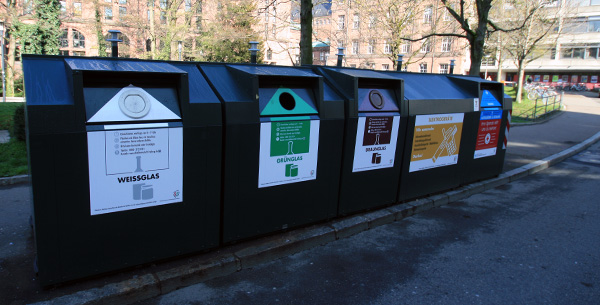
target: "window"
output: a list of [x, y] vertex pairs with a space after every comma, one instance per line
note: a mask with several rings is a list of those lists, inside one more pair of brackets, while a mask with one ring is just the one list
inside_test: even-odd
[[196, 26], [196, 30], [201, 31], [202, 29], [202, 18], [201, 16], [197, 16], [196, 19], [196, 23], [195, 21]]
[[410, 43], [406, 43], [401, 46], [401, 52], [402, 54], [406, 54], [411, 52], [411, 47]]
[[344, 48], [345, 46], [345, 44], [343, 40], [339, 40], [337, 44], [338, 46], [338, 48]]
[[127, 3], [127, 0], [118, 0], [118, 3], [124, 5], [128, 4]]
[[166, 9], [167, 7], [167, 0], [159, 0], [159, 5], [161, 9]]
[[123, 6], [119, 6], [119, 18], [122, 22], [123, 18], [127, 15], [127, 8]]
[[385, 70], [389, 70], [389, 64], [382, 64], [382, 69]]
[[113, 19], [113, 15], [112, 8], [110, 7], [105, 7], [104, 11], [105, 15], [105, 19], [107, 20], [111, 20]]
[[73, 5], [73, 12], [74, 16], [81, 16], [82, 14], [82, 3], [80, 2], [74, 2]]
[[185, 12], [187, 12], [191, 11], [191, 0], [185, 0], [184, 7]]
[[[489, 55], [487, 55], [482, 58], [482, 66], [495, 66], [495, 58], [494, 58]], [[486, 56], [490, 56], [491, 57], [486, 57]]]
[[370, 39], [368, 43], [367, 49], [367, 53], [369, 54], [373, 54], [374, 52], [374, 47], [376, 43], [377, 42], [373, 39]]
[[196, 3], [196, 13], [198, 14], [202, 14], [202, 4], [203, 4], [202, 0], [198, 0]]
[[384, 43], [384, 48], [383, 50], [384, 54], [389, 54], [393, 53], [391, 51], [391, 46], [388, 40], [385, 40]]
[[34, 0], [24, 0], [23, 3], [23, 14], [28, 15], [26, 14], [31, 14], [33, 11], [33, 5]]
[[375, 26], [376, 21], [376, 17], [374, 15], [370, 15], [369, 17], [368, 28], [371, 29]]
[[[446, 21], [451, 21], [453, 17], [452, 16], [448, 10], [447, 8], [444, 8], [443, 20]], [[450, 6], [451, 9], [454, 9], [454, 5], [452, 3]]]
[[433, 10], [431, 6], [429, 6], [424, 9], [423, 22], [425, 24], [430, 24], [432, 20], [432, 12]]
[[273, 50], [269, 49], [267, 51], [267, 60], [272, 60], [272, 51]]
[[61, 13], [66, 13], [67, 9], [67, 5], [66, 1], [60, 1], [60, 9]]
[[586, 59], [597, 59], [598, 57], [598, 52], [599, 48], [597, 47], [593, 47], [595, 48], [588, 48], [587, 51]]
[[[68, 31], [69, 30], [65, 29], [62, 34], [60, 38], [60, 47], [69, 47], [68, 35]], [[68, 51], [67, 52], [68, 54]]]
[[421, 63], [419, 66], [419, 72], [422, 73], [427, 73], [427, 64], [425, 63]]
[[442, 38], [441, 51], [444, 52], [449, 52], [451, 51], [452, 39], [453, 38], [448, 37], [444, 37]]
[[352, 54], [359, 54], [359, 44], [358, 40], [353, 40], [352, 43]]
[[440, 64], [439, 67], [439, 73], [442, 74], [448, 74], [449, 72], [449, 64]]
[[421, 53], [429, 53], [431, 50], [431, 46], [429, 40], [425, 40], [422, 45], [421, 48]]
[[360, 16], [357, 14], [356, 13], [353, 17], [353, 29], [359, 29], [360, 25]]
[[166, 11], [161, 11], [160, 14], [160, 20], [161, 24], [166, 24], [166, 19], [167, 19], [166, 15]]
[[73, 47], [76, 48], [85, 48], [85, 38], [83, 34], [76, 30], [72, 30], [73, 43]]
[[338, 30], [341, 30], [345, 29], [345, 15], [339, 15], [338, 18]]

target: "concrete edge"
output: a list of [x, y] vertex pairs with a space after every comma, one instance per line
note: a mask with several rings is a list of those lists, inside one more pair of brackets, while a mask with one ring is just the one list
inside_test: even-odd
[[29, 182], [29, 175], [16, 175], [18, 176], [6, 177], [0, 177], [0, 186], [11, 185], [20, 183], [24, 183]]
[[[497, 177], [474, 183], [443, 193], [422, 198], [373, 211], [340, 219], [335, 219], [324, 225], [316, 225], [249, 242], [249, 245], [233, 253], [224, 255], [218, 260], [213, 259], [201, 262], [194, 262], [152, 274], [137, 276], [124, 281], [82, 291], [38, 303], [34, 305], [74, 304], [94, 304], [117, 303], [129, 304], [168, 293], [174, 290], [214, 278], [224, 276], [296, 253], [343, 238], [423, 212], [511, 182], [538, 172], [556, 164], [586, 149], [600, 140], [600, 131], [583, 142], [561, 152], [501, 174]], [[226, 247], [223, 251], [228, 252]]]

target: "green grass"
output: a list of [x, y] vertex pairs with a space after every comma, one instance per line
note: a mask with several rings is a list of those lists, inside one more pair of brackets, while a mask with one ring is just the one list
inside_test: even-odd
[[[14, 138], [11, 138], [10, 142], [0, 144], [0, 177], [5, 177], [24, 174], [28, 174], [28, 163], [26, 147], [26, 143], [23, 141], [19, 141]], [[14, 113], [16, 108], [24, 103], [0, 103], [0, 130], [9, 130], [12, 134], [13, 119]]]
[[[535, 106], [535, 101], [530, 100], [527, 98], [527, 94], [525, 90], [523, 90], [521, 103], [516, 103], [516, 97], [517, 93], [516, 87], [505, 87], [505, 93], [514, 98], [512, 106], [513, 110], [512, 113], [512, 121], [517, 123], [522, 122], [532, 122], [533, 109]], [[542, 115], [538, 113], [538, 117]]]
[[11, 139], [11, 141], [7, 143], [0, 144], [0, 177], [6, 177], [18, 175], [27, 174], [28, 172], [28, 162], [26, 148], [26, 143], [15, 139]]
[[14, 113], [16, 108], [24, 104], [22, 103], [8, 103], [10, 102], [4, 103], [0, 102], [0, 130], [12, 130], [12, 125]]

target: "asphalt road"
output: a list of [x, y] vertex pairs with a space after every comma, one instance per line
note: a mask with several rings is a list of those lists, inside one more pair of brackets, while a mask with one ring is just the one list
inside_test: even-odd
[[145, 305], [188, 304], [600, 304], [600, 172], [600, 143], [586, 151], [542, 172], [454, 203], [347, 238], [250, 269], [195, 285], [140, 303]]

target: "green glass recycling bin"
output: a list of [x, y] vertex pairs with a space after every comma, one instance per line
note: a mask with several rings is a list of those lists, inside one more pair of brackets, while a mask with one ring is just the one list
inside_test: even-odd
[[348, 68], [324, 67], [315, 67], [315, 71], [325, 77], [327, 83], [332, 85], [345, 99], [345, 123], [344, 144], [342, 160], [338, 214], [343, 215], [396, 203], [404, 148], [407, 120], [407, 112], [406, 105], [403, 101], [403, 80], [374, 71]]
[[324, 87], [322, 77], [312, 72], [310, 68], [231, 64], [199, 64], [200, 69], [215, 90], [223, 103], [225, 132], [224, 147], [222, 241], [227, 243], [324, 220], [335, 217], [337, 208], [343, 132], [343, 100]]
[[497, 176], [502, 172], [506, 151], [505, 138], [509, 112], [512, 108], [512, 98], [505, 98], [503, 83], [488, 81], [475, 76], [452, 76], [448, 78], [474, 97], [474, 112], [465, 113], [464, 137], [469, 140], [460, 156], [459, 163], [464, 164], [464, 168], [461, 172], [461, 184], [466, 184]]
[[119, 59], [23, 55], [23, 62], [26, 96], [28, 146], [31, 180], [37, 269], [40, 283], [45, 286], [68, 281], [216, 247], [219, 243], [220, 184], [222, 131], [220, 103], [194, 64], [186, 66], [161, 62]]

